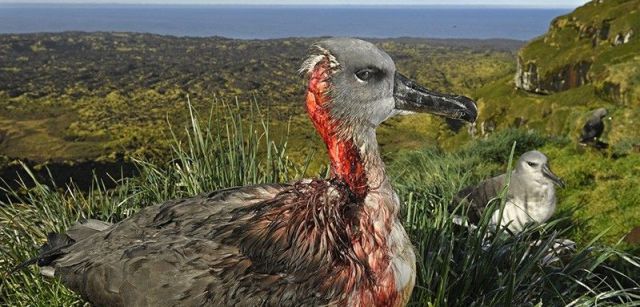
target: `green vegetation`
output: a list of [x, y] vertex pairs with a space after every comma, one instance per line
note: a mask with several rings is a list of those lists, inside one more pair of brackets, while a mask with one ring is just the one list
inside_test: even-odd
[[[129, 216], [141, 208], [162, 201], [232, 186], [285, 181], [300, 177], [304, 169], [300, 168], [300, 173], [288, 160], [285, 153], [286, 143], [272, 141], [267, 125], [256, 110], [255, 116], [240, 116], [240, 110], [236, 107], [227, 109], [227, 117], [220, 120], [209, 116], [200, 127], [196, 115], [191, 116], [191, 126], [185, 132], [188, 136], [185, 143], [182, 139], [173, 139], [171, 163], [156, 164], [145, 161], [137, 161], [141, 176], [120, 179], [116, 188], [108, 190], [103, 182], [95, 181], [91, 192], [85, 193], [74, 186], [52, 187], [39, 183], [25, 194], [18, 190], [10, 192], [13, 200], [0, 203], [0, 273], [8, 272], [18, 261], [32, 256], [49, 232], [61, 232], [81, 218], [95, 218], [106, 221], [116, 222]], [[3, 277], [0, 283], [0, 305], [21, 306], [27, 305], [40, 306], [44, 303], [54, 306], [80, 305], [80, 298], [56, 281], [43, 280], [33, 268], [26, 272]], [[25, 179], [36, 180], [34, 176]]]
[[[583, 222], [572, 234], [572, 238], [581, 242], [585, 242], [598, 233], [604, 232], [603, 241], [613, 243], [621, 239], [635, 227], [639, 226], [640, 214], [638, 207], [640, 203], [640, 155], [636, 154], [627, 155], [621, 158], [610, 158], [597, 151], [558, 144], [548, 144], [541, 148], [549, 157], [556, 172], [565, 179], [568, 184], [566, 188], [559, 191], [558, 196], [560, 210], [570, 210], [575, 211], [574, 216]], [[636, 241], [635, 246], [627, 245], [629, 249], [635, 248], [636, 252], [640, 252], [640, 248]]]
[[[500, 80], [478, 89], [474, 94], [478, 99], [479, 114], [478, 125], [480, 134], [487, 133], [509, 127], [518, 127], [536, 130], [554, 136], [566, 136], [573, 140], [578, 139], [582, 126], [593, 110], [599, 107], [606, 107], [612, 119], [605, 122], [606, 128], [604, 138], [610, 143], [614, 144], [638, 140], [637, 136], [631, 132], [640, 130], [640, 122], [635, 120], [640, 114], [640, 108], [632, 107], [618, 107], [611, 102], [595, 95], [593, 85], [587, 85], [561, 92], [547, 95], [539, 95], [520, 90], [514, 88], [510, 77], [506, 77]], [[483, 132], [481, 126], [485, 127]]]
[[[488, 214], [475, 232], [458, 227], [452, 223], [448, 206], [454, 193], [462, 186], [501, 170], [509, 165], [513, 156], [548, 142], [544, 136], [510, 129], [482, 141], [477, 141], [454, 153], [448, 153], [432, 148], [398, 154], [388, 168], [404, 205], [403, 216], [405, 226], [412, 237], [418, 253], [418, 279], [411, 305], [426, 306], [436, 305], [458, 306], [469, 305], [496, 306], [529, 304], [586, 306], [595, 305], [636, 304], [640, 302], [640, 286], [636, 277], [640, 275], [640, 259], [612, 247], [603, 246], [597, 239], [578, 245], [578, 250], [550, 263], [544, 259], [555, 240], [569, 237], [575, 217], [565, 214], [541, 226], [527, 228], [523, 233], [513, 236], [501, 232], [486, 241]], [[160, 165], [146, 161], [137, 161], [142, 176], [121, 180], [117, 188], [108, 190], [98, 181], [90, 193], [83, 193], [72, 187], [53, 189], [39, 183], [25, 195], [15, 194], [16, 201], [0, 204], [0, 271], [5, 272], [17, 263], [34, 255], [39, 245], [43, 243], [48, 232], [64, 230], [80, 218], [95, 218], [116, 222], [132, 214], [142, 207], [169, 199], [188, 196], [230, 186], [290, 180], [304, 176], [306, 167], [287, 160], [286, 142], [273, 142], [264, 116], [257, 111], [241, 116], [238, 107], [230, 107], [224, 120], [213, 118], [198, 121], [197, 116], [192, 116], [186, 139], [173, 138], [172, 162]], [[81, 305], [82, 300], [55, 280], [44, 280], [34, 267], [3, 278], [0, 284], [0, 303], [7, 306], [40, 305]], [[515, 140], [515, 152], [510, 155]]]

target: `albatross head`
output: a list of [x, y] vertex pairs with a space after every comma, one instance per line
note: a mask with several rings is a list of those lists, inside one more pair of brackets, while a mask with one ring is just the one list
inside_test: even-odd
[[517, 162], [516, 171], [519, 175], [524, 176], [528, 179], [538, 182], [550, 182], [564, 188], [565, 184], [564, 181], [552, 172], [549, 166], [547, 157], [541, 151], [533, 150], [523, 154]]
[[323, 97], [322, 101], [307, 101], [308, 110], [313, 120], [313, 114], [319, 107], [329, 109], [328, 119], [340, 126], [344, 125], [356, 128], [361, 127], [376, 127], [386, 119], [399, 113], [410, 112], [424, 112], [471, 122], [475, 121], [477, 114], [476, 104], [470, 99], [463, 96], [441, 94], [422, 87], [396, 71], [395, 64], [388, 54], [369, 42], [350, 38], [331, 38], [317, 43], [313, 46], [310, 57], [304, 62], [301, 70], [309, 75], [309, 89]]
[[595, 118], [602, 119], [606, 117], [608, 113], [606, 108], [599, 108], [595, 110], [594, 110], [592, 114], [593, 117]]

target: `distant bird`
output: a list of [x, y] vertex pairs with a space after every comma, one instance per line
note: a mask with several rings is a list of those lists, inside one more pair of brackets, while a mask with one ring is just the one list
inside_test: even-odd
[[398, 113], [425, 112], [474, 122], [477, 114], [475, 103], [467, 97], [439, 94], [420, 86], [399, 73], [390, 57], [371, 43], [350, 38], [334, 38], [322, 41], [314, 46], [302, 69], [307, 74], [306, 107], [313, 124], [326, 144], [331, 164], [331, 179], [308, 179], [286, 184], [267, 184], [230, 188], [191, 198], [170, 201], [145, 208], [129, 218], [112, 225], [92, 220], [74, 226], [67, 234], [51, 234], [35, 261], [88, 301], [97, 306], [189, 306], [198, 305], [221, 306], [401, 306], [406, 304], [412, 292], [415, 279], [415, 254], [406, 233], [398, 218], [400, 202], [387, 177], [378, 147], [375, 130], [384, 120]]
[[[542, 223], [548, 220], [554, 213], [556, 206], [556, 201], [554, 184], [564, 188], [564, 182], [550, 170], [547, 157], [541, 152], [535, 150], [524, 153], [519, 159], [511, 175], [509, 187], [501, 221], [499, 207], [495, 205], [490, 224], [494, 227], [498, 225], [508, 225], [508, 229], [515, 233], [521, 232], [525, 225], [530, 222]], [[490, 201], [498, 197], [506, 184], [507, 174], [503, 174], [483, 181], [477, 185], [467, 187], [458, 192], [454, 199], [455, 205], [465, 201], [470, 205], [468, 216], [469, 222], [477, 224]]]
[[605, 108], [601, 108], [594, 110], [589, 118], [582, 128], [582, 132], [580, 138], [580, 143], [585, 144], [592, 144], [598, 147], [602, 146], [606, 147], [606, 143], [601, 142], [599, 138], [600, 138], [604, 130], [604, 126], [603, 119], [607, 116], [608, 112]]

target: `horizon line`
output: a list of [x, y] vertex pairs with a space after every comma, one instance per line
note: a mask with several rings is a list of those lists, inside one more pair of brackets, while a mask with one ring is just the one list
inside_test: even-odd
[[221, 3], [172, 3], [150, 2], [140, 2], [136, 3], [128, 2], [75, 2], [71, 1], [49, 2], [4, 2], [0, 1], [0, 6], [6, 5], [19, 6], [52, 5], [96, 6], [110, 6], [114, 5], [121, 6], [162, 6], [185, 7], [189, 6], [226, 7], [352, 7], [356, 8], [367, 7], [426, 7], [449, 8], [491, 8], [495, 9], [499, 8], [540, 9], [574, 9], [580, 6], [573, 6], [533, 5], [529, 4], [517, 5], [489, 4], [417, 4], [407, 3], [391, 4], [385, 3], [363, 4], [348, 4], [340, 3], [324, 4], [306, 3], [300, 4], [280, 3], [258, 4], [249, 4], [245, 3], [241, 4]]

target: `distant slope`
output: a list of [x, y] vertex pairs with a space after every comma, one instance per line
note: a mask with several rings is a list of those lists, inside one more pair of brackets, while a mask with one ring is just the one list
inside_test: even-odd
[[551, 24], [549, 31], [543, 36], [530, 42], [518, 54], [518, 72], [516, 76], [516, 86], [525, 90], [538, 93], [555, 93], [588, 84], [592, 84], [598, 96], [619, 104], [640, 104], [640, 0], [596, 0], [588, 3], [569, 14], [556, 18]]
[[[113, 156], [117, 153], [167, 155], [166, 142], [168, 138], [167, 118], [178, 133], [186, 122], [187, 93], [198, 109], [208, 112], [215, 98], [231, 102], [237, 97], [242, 103], [255, 98], [261, 106], [277, 108], [270, 113], [282, 128], [277, 133], [285, 132], [288, 119], [292, 116], [292, 148], [316, 138], [303, 113], [302, 99], [304, 86], [297, 71], [307, 49], [317, 38], [299, 38], [264, 40], [237, 40], [218, 37], [197, 38], [128, 33], [92, 33], [69, 32], [14, 35], [0, 35], [0, 155], [43, 161], [48, 159], [67, 160]], [[372, 40], [389, 52], [396, 61], [399, 70], [436, 90], [467, 93], [504, 75], [514, 73], [514, 54], [523, 42], [510, 40], [441, 40], [402, 38]], [[387, 125], [400, 125], [403, 133], [381, 138], [384, 144], [398, 143], [419, 146], [419, 140], [442, 133], [441, 121], [408, 120], [391, 122]]]

